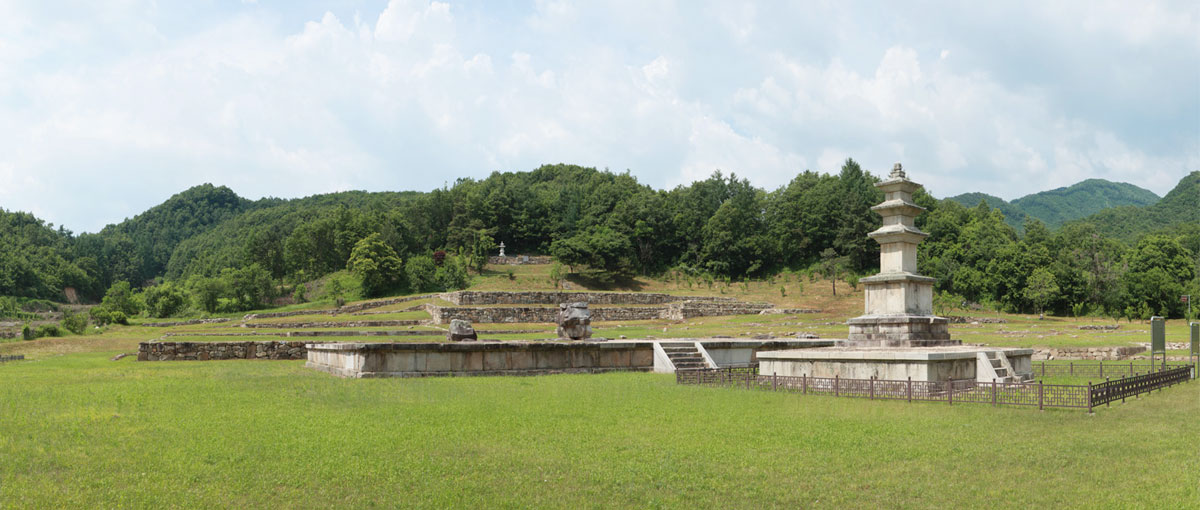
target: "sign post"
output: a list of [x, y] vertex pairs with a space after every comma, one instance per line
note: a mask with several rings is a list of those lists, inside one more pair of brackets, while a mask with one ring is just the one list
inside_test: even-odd
[[1164, 317], [1154, 315], [1151, 319], [1151, 369], [1153, 372], [1157, 358], [1161, 355], [1163, 367], [1165, 369], [1166, 357], [1165, 324]]
[[1200, 375], [1200, 347], [1200, 322], [1192, 322], [1190, 325], [1190, 357], [1193, 367], [1193, 379]]

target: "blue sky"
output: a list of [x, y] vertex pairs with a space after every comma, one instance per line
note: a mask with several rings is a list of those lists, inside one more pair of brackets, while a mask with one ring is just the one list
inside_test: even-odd
[[496, 171], [524, 171], [545, 163], [571, 163], [630, 172], [652, 187], [667, 188], [701, 179], [720, 168], [772, 190], [805, 169], [833, 173], [848, 156], [880, 175], [898, 160], [937, 197], [979, 190], [1009, 199], [1094, 177], [1127, 182], [1164, 194], [1187, 172], [1200, 169], [1200, 9], [1196, 2], [950, 2], [512, 1], [170, 2], [138, 1], [57, 3], [0, 1], [0, 208], [28, 211], [75, 231], [93, 231], [137, 214], [188, 187], [205, 182], [227, 185], [245, 197], [295, 197], [348, 189], [427, 190]]

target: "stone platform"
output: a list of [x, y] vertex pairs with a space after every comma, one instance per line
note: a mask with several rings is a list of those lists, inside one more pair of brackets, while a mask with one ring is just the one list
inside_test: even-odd
[[704, 353], [705, 363], [708, 368], [752, 363], [758, 351], [830, 346], [831, 340], [774, 340], [685, 338], [656, 340], [493, 342], [419, 343], [312, 343], [307, 345], [307, 367], [327, 372], [341, 377], [360, 378], [486, 375], [531, 375], [565, 373], [588, 373], [614, 371], [660, 371], [666, 361], [658, 359], [666, 355], [659, 344], [692, 344]]
[[993, 379], [1004, 381], [1032, 379], [1032, 361], [1033, 349], [957, 347], [904, 348], [900, 349], [880, 348], [850, 348], [844, 347], [758, 352], [759, 374], [768, 375], [822, 377], [838, 377], [850, 379], [865, 379], [874, 378], [888, 380], [940, 381], [966, 379], [989, 382]]
[[849, 334], [846, 340], [840, 341], [839, 345], [850, 347], [922, 347], [955, 346], [961, 345], [961, 341], [950, 338], [948, 327], [949, 319], [931, 315], [867, 315], [854, 318], [848, 320]]

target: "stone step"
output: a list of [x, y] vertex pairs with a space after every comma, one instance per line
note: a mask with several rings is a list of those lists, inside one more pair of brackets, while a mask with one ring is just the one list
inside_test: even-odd
[[664, 347], [663, 350], [668, 353], [679, 352], [697, 352], [697, 350], [693, 345], [688, 347]]
[[670, 355], [667, 357], [673, 361], [680, 360], [703, 360], [703, 357], [696, 353], [681, 355]]

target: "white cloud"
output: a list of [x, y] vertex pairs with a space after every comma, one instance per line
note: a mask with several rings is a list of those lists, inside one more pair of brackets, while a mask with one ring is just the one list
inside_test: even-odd
[[[1148, 80], [1126, 70], [1200, 58], [1194, 34], [1196, 7], [1156, 3], [1134, 9], [1125, 4], [980, 5], [976, 16], [947, 12], [962, 24], [903, 10], [862, 18], [863, 5], [835, 3], [794, 12], [776, 4], [714, 2], [702, 7], [664, 2], [590, 4], [540, 0], [527, 12], [482, 11], [456, 3], [394, 0], [378, 12], [276, 10], [260, 5], [179, 21], [168, 10], [138, 2], [63, 19], [22, 6], [0, 5], [0, 207], [35, 211], [50, 220], [88, 231], [137, 213], [186, 187], [206, 181], [229, 185], [244, 196], [299, 196], [342, 189], [430, 189], [461, 176], [482, 177], [494, 170], [527, 170], [544, 163], [568, 162], [631, 171], [644, 182], [661, 187], [690, 182], [721, 168], [771, 189], [806, 169], [836, 172], [848, 156], [881, 174], [898, 160], [938, 196], [982, 190], [1009, 198], [1093, 177], [1124, 180], [1164, 193], [1185, 171], [1200, 167], [1200, 99], [1169, 91], [1200, 88], [1200, 72], [1172, 65], [1172, 80]], [[1035, 27], [1039, 54], [1021, 55], [1021, 74], [1004, 67], [1008, 45], [976, 41], [977, 34], [1020, 21]], [[1108, 80], [1087, 80], [1094, 60], [1121, 71]], [[1112, 44], [1093, 51], [1071, 37]], [[1139, 90], [1146, 98], [1144, 105], [1122, 101]], [[50, 206], [32, 198], [53, 195], [65, 198]], [[892, 19], [913, 34], [872, 20]], [[837, 20], [867, 19], [853, 30]], [[1096, 86], [1065, 91], [1080, 81]]]

